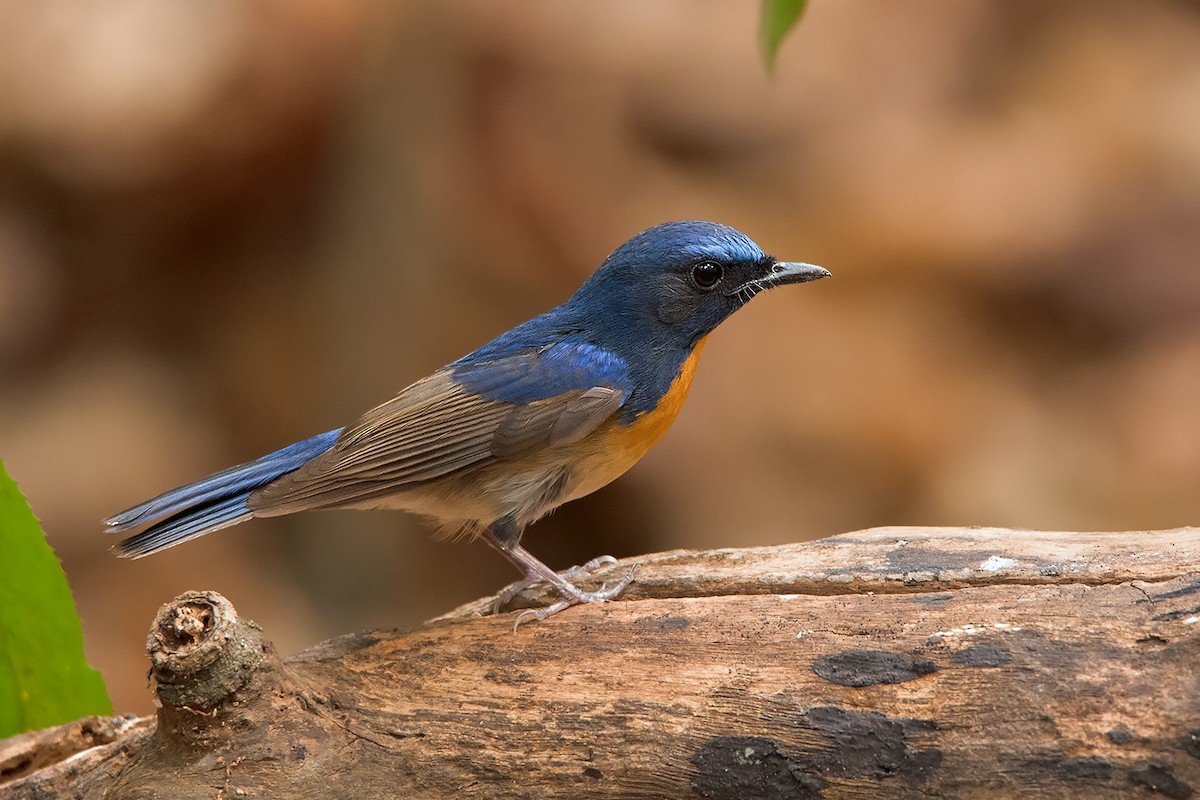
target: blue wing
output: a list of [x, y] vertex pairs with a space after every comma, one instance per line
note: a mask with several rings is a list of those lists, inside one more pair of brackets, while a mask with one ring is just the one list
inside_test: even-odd
[[627, 395], [633, 389], [626, 362], [607, 349], [582, 340], [564, 340], [534, 348], [527, 348], [514, 353], [476, 361], [476, 353], [450, 365], [453, 379], [473, 393], [503, 403], [535, 403], [570, 391], [590, 389], [599, 386], [623, 390]]

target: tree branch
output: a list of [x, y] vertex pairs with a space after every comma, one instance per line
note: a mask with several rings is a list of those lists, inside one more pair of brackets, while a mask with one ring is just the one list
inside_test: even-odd
[[[409, 632], [371, 632], [334, 639], [282, 662], [218, 594], [193, 593], [164, 608], [150, 637], [161, 708], [155, 720], [125, 721], [109, 742], [62, 747], [81, 723], [0, 743], [0, 789], [4, 797], [232, 798], [237, 797], [774, 798], [1067, 798], [1192, 797], [1200, 785], [1200, 529], [1118, 533], [1049, 533], [984, 529], [888, 528], [790, 546], [660, 554], [622, 562], [595, 577], [612, 579], [636, 564], [636, 580], [619, 602], [575, 608], [513, 632], [514, 613], [486, 617], [483, 599]], [[241, 652], [231, 681], [179, 669], [179, 664], [215, 642]], [[35, 763], [48, 737], [60, 743], [52, 756]], [[534, 605], [550, 598], [533, 591], [513, 605]]]

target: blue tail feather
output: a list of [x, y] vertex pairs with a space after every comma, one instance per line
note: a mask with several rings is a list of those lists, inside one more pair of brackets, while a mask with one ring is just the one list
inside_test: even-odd
[[135, 558], [150, 554], [198, 536], [245, 521], [252, 516], [245, 502], [254, 490], [300, 467], [331, 448], [341, 430], [333, 430], [294, 444], [250, 462], [224, 470], [195, 482], [166, 492], [150, 500], [117, 514], [105, 521], [108, 532], [123, 532], [147, 523], [161, 520], [145, 530], [121, 542], [118, 547], [120, 555]]

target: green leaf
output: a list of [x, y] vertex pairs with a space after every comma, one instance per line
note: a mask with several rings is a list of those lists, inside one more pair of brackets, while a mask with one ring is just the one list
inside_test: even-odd
[[778, 52], [782, 42], [798, 21], [806, 8], [807, 0], [763, 0], [760, 27], [760, 46], [768, 71], [773, 72], [775, 67]]
[[64, 723], [84, 716], [112, 714], [112, 708], [100, 674], [89, 666], [84, 658], [82, 630], [66, 578], [31, 509], [0, 461], [0, 739], [22, 731]]

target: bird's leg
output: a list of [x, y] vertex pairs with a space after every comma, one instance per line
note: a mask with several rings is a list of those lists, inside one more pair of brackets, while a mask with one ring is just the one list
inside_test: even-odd
[[624, 591], [633, 578], [633, 570], [611, 587], [606, 582], [599, 590], [592, 592], [583, 591], [569, 582], [569, 578], [584, 574], [601, 565], [616, 562], [610, 556], [604, 556], [594, 559], [581, 567], [574, 567], [561, 575], [535, 557], [517, 542], [499, 535], [490, 528], [484, 530], [482, 537], [525, 575], [515, 591], [502, 593], [499, 605], [503, 605], [521, 590], [537, 582], [544, 582], [554, 587], [562, 597], [560, 601], [543, 608], [526, 610], [518, 616], [516, 625], [531, 619], [542, 620], [574, 604], [606, 601], [614, 598]]

